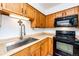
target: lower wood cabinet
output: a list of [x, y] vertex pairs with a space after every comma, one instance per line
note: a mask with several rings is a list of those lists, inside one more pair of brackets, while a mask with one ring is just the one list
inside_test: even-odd
[[54, 48], [53, 50], [54, 43], [53, 45], [54, 41], [53, 38], [49, 38], [48, 36], [49, 42], [49, 55], [53, 55], [53, 52]]
[[31, 52], [31, 56], [40, 56], [40, 48], [37, 49]]
[[48, 47], [49, 49], [48, 42], [49, 42], [47, 38], [45, 40], [41, 41], [41, 49], [40, 47], [41, 51], [41, 56], [47, 56], [48, 54]]
[[31, 47], [30, 45], [30, 52], [31, 56], [40, 56], [40, 42], [39, 42], [35, 44], [34, 43]]
[[13, 56], [30, 56], [31, 55], [30, 52], [30, 48], [28, 47], [26, 48], [25, 48], [22, 50], [12, 55]]
[[12, 55], [15, 56], [43, 56], [54, 55], [52, 54], [53, 52], [53, 39], [48, 37], [48, 38], [43, 39], [43, 40], [32, 45], [26, 48], [25, 48], [22, 50]]

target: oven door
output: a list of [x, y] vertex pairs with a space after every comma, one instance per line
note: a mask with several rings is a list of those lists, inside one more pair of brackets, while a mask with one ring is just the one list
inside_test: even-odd
[[60, 55], [65, 56], [73, 55], [73, 45], [69, 44], [56, 41], [56, 54]]

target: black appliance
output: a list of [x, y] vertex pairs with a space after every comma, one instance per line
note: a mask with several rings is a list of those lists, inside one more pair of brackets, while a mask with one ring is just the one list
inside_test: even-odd
[[78, 15], [72, 15], [70, 16], [69, 16], [57, 18], [55, 20], [54, 26], [57, 27], [77, 27], [78, 23]]
[[79, 41], [76, 41], [75, 36], [75, 31], [65, 31], [57, 30], [56, 33], [55, 41], [56, 39], [55, 43], [56, 41], [55, 45], [56, 43], [56, 48], [55, 55], [58, 56], [79, 56]]

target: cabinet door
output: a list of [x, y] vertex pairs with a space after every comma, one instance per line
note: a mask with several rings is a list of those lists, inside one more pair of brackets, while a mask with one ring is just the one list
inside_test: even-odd
[[26, 48], [12, 55], [15, 56], [30, 56], [30, 51], [29, 47], [27, 48]]
[[53, 38], [49, 38], [48, 36], [49, 42], [49, 55], [53, 55]]
[[58, 12], [56, 14], [56, 18], [61, 17], [63, 17], [63, 11]]
[[37, 49], [31, 52], [31, 56], [40, 56], [40, 48]]
[[40, 27], [39, 23], [40, 25], [40, 14], [36, 9], [35, 11], [35, 15], [34, 19], [31, 23], [32, 28], [36, 28]]
[[30, 50], [31, 56], [40, 56], [40, 42], [39, 42], [35, 44], [31, 46], [30, 45]]
[[66, 14], [66, 16], [77, 14], [78, 14], [78, 7], [75, 7], [65, 10]]
[[40, 28], [45, 28], [46, 24], [46, 20], [45, 15], [44, 16], [41, 12], [40, 14]]
[[40, 28], [40, 23], [41, 25], [40, 18], [40, 12], [36, 11], [35, 14], [36, 12], [35, 16], [36, 24], [35, 23], [36, 27], [36, 28]]
[[49, 51], [48, 48], [48, 40], [46, 39], [45, 38], [43, 42], [42, 40], [41, 47], [41, 56], [47, 56]]
[[31, 6], [29, 4], [25, 4], [26, 13], [25, 11], [26, 14], [25, 15], [29, 18], [30, 18], [31, 21], [33, 21], [35, 16], [35, 9]]
[[15, 13], [21, 15], [22, 15], [22, 11], [23, 5], [22, 3], [4, 3], [2, 4], [3, 6], [3, 11], [4, 11], [8, 13]]
[[47, 15], [46, 18], [46, 28], [54, 28], [54, 24], [55, 18], [55, 14], [50, 14], [52, 15]]

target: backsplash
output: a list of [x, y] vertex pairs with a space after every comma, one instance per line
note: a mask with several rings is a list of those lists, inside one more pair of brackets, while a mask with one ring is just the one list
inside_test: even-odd
[[75, 34], [79, 36], [79, 29], [74, 27], [73, 28], [71, 27], [58, 27], [56, 28], [47, 28], [43, 31], [46, 32], [53, 33], [55, 36], [56, 30], [61, 30], [66, 31], [64, 30], [69, 31], [75, 31], [77, 33]]

